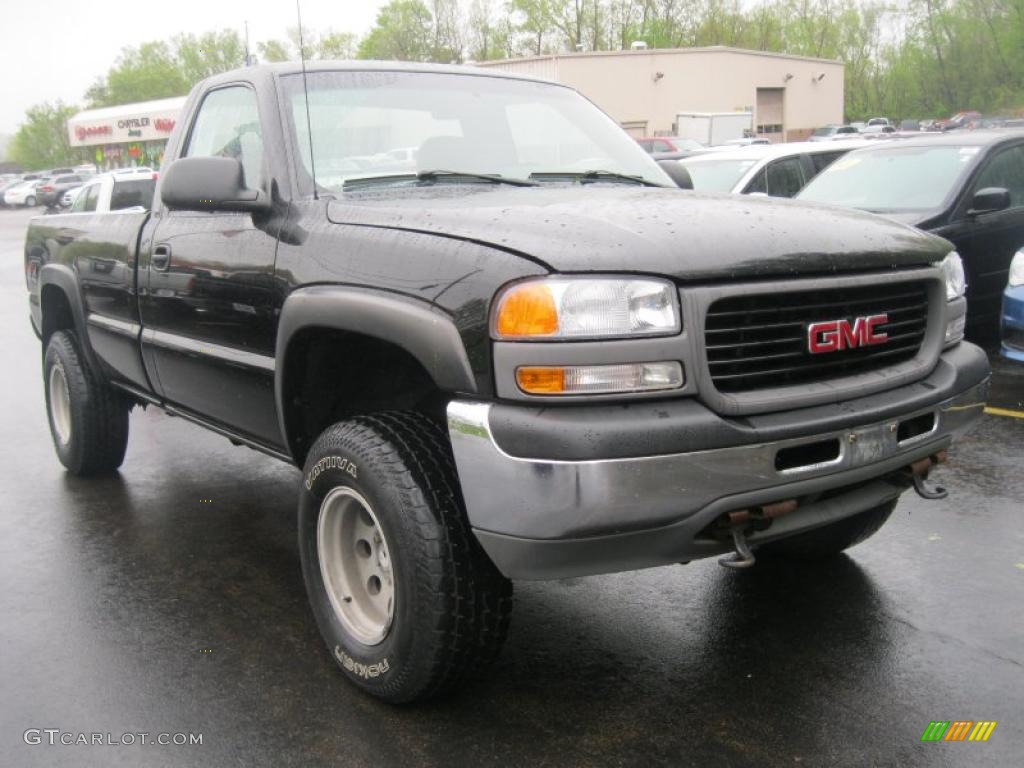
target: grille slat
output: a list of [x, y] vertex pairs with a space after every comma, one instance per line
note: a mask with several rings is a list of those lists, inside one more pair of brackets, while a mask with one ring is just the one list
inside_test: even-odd
[[[848, 301], [821, 302], [804, 306], [800, 309], [812, 311], [828, 312], [832, 310], [844, 310], [854, 306], [866, 305], [877, 301], [877, 297], [866, 297], [858, 300]], [[708, 317], [750, 316], [750, 314], [785, 311], [787, 309], [769, 302], [764, 302], [767, 306], [756, 308], [732, 310], [709, 310]], [[904, 299], [916, 299], [920, 301], [921, 293], [904, 293], [886, 297], [893, 302], [896, 303]], [[762, 297], [750, 297], [753, 298], [764, 298]]]
[[[706, 313], [705, 342], [711, 379], [720, 392], [731, 393], [825, 381], [874, 370], [909, 360], [918, 353], [927, 331], [928, 289], [924, 281], [818, 290], [728, 297], [716, 300]], [[808, 349], [808, 326], [813, 323], [836, 320], [852, 321], [857, 317], [887, 313], [890, 322], [877, 326], [877, 331], [889, 335], [886, 343], [841, 350], [825, 354], [811, 354]]]

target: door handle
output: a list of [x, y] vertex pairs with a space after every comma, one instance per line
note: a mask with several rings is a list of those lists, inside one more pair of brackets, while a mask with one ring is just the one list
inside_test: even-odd
[[170, 265], [171, 251], [171, 247], [166, 244], [161, 244], [154, 247], [151, 259], [151, 265], [154, 270], [161, 271], [167, 271]]

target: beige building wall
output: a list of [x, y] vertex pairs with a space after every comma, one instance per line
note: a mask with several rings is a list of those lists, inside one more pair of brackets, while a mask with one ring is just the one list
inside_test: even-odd
[[844, 88], [844, 68], [841, 62], [716, 47], [708, 48], [581, 53], [496, 62], [480, 62], [480, 66], [548, 79], [576, 88], [622, 124], [645, 124], [648, 135], [671, 133], [677, 112], [702, 112], [753, 111], [755, 126], [760, 124], [757, 113], [757, 88], [783, 89], [783, 123], [786, 139], [800, 139], [816, 126], [843, 122]]

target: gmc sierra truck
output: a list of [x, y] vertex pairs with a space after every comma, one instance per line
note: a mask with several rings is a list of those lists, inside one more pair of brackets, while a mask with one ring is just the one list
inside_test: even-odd
[[213, 77], [195, 87], [169, 140], [151, 211], [77, 212], [32, 220], [24, 254], [32, 324], [42, 343], [46, 403], [56, 455], [71, 474], [115, 472], [125, 456], [131, 408], [152, 405], [303, 469], [297, 510], [301, 565], [315, 619], [343, 674], [364, 690], [391, 703], [423, 699], [476, 675], [497, 655], [508, 627], [513, 579], [558, 579], [720, 557], [726, 567], [749, 567], [757, 557], [824, 558], [874, 534], [909, 487], [930, 498], [945, 493], [926, 478], [952, 441], [982, 413], [989, 373], [986, 354], [963, 340], [963, 267], [947, 241], [868, 214], [767, 199], [686, 192], [604, 113], [569, 87], [469, 68], [355, 62], [256, 66]]

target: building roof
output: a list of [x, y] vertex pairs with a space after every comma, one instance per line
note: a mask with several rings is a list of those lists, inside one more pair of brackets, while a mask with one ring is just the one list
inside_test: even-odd
[[843, 66], [843, 62], [838, 60], [794, 55], [760, 50], [736, 48], [727, 46], [710, 46], [708, 47], [674, 48], [649, 48], [634, 50], [575, 52], [560, 53], [511, 59], [493, 60], [474, 62], [475, 66], [486, 67], [514, 63], [524, 63], [565, 59], [665, 55], [685, 55], [713, 53], [718, 54], [746, 55], [820, 63]]
[[176, 97], [100, 108], [81, 111], [72, 117], [69, 121], [90, 121], [113, 120], [140, 115], [140, 114], [178, 110], [185, 104], [186, 96]]

